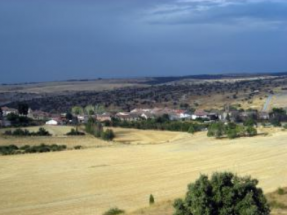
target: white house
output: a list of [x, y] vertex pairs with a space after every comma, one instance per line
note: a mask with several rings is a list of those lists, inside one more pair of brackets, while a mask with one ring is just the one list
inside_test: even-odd
[[208, 113], [203, 110], [197, 110], [197, 112], [196, 110], [192, 116], [192, 118], [193, 120], [201, 118], [199, 119], [207, 119], [208, 117]]
[[18, 110], [13, 108], [3, 107], [1, 108], [3, 112], [3, 116], [6, 116], [13, 113], [14, 114], [18, 114]]
[[58, 125], [59, 124], [58, 121], [57, 121], [53, 119], [48, 121], [44, 124], [49, 125]]

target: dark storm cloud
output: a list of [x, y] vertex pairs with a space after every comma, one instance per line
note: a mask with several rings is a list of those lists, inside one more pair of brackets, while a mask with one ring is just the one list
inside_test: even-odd
[[253, 72], [282, 71], [287, 70], [286, 56], [287, 52], [286, 25], [286, 1], [248, 0], [235, 1], [221, 0], [144, 0], [70, 0], [48, 0], [1, 0], [0, 5], [0, 64], [1, 82], [13, 82], [55, 80], [76, 78], [116, 77], [139, 76], [184, 75], [190, 74], [224, 72]]

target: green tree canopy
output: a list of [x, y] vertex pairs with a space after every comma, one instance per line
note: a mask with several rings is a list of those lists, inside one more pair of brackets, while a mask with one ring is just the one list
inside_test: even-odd
[[267, 201], [263, 193], [262, 189], [258, 188], [257, 189], [258, 181], [249, 177], [239, 177], [231, 173], [214, 173], [210, 179], [205, 175], [201, 175], [199, 179], [194, 183], [189, 184], [185, 199], [179, 199], [175, 200], [174, 205], [176, 211], [174, 215], [270, 215], [270, 210]]
[[84, 111], [82, 107], [80, 106], [75, 106], [73, 107], [72, 108], [72, 113], [76, 115], [80, 115], [84, 113]]

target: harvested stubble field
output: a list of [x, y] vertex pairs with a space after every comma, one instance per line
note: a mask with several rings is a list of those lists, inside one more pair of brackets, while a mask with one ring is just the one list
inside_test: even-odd
[[187, 184], [195, 180], [202, 173], [210, 174], [215, 171], [232, 171], [242, 175], [250, 174], [260, 180], [260, 185], [266, 193], [287, 185], [287, 164], [286, 160], [287, 152], [287, 133], [279, 131], [271, 135], [248, 138], [242, 138], [234, 140], [215, 140], [206, 137], [206, 133], [199, 133], [195, 135], [185, 134], [179, 139], [162, 144], [134, 145], [126, 145], [120, 144], [112, 147], [94, 148], [85, 150], [60, 152], [41, 154], [30, 154], [15, 156], [6, 156], [0, 157], [0, 214], [7, 215], [62, 215], [66, 214], [83, 215], [100, 215], [109, 208], [116, 206], [129, 212], [148, 206], [148, 198], [150, 194], [154, 195], [157, 202], [166, 201], [183, 196], [186, 191]]
[[[7, 130], [12, 130], [10, 129], [0, 129], [0, 145], [7, 145], [14, 144], [18, 146], [31, 145], [38, 145], [42, 143], [49, 144], [61, 144], [65, 145], [69, 148], [80, 145], [84, 147], [107, 146], [111, 146], [114, 142], [118, 143], [127, 144], [158, 144], [173, 141], [177, 139], [184, 138], [186, 134], [178, 132], [161, 131], [145, 130], [130, 129], [118, 128], [112, 128], [115, 133], [116, 137], [113, 142], [108, 142], [98, 139], [88, 134], [84, 136], [67, 136], [66, 134], [74, 127], [68, 126], [41, 126], [49, 132], [53, 136], [49, 137], [34, 136], [32, 137], [23, 137], [7, 136], [2, 134]], [[35, 126], [37, 127], [31, 127], [23, 128], [35, 133], [41, 127]]]

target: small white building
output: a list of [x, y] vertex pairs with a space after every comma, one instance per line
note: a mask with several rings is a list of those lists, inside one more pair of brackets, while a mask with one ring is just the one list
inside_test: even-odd
[[48, 121], [44, 124], [49, 125], [58, 125], [59, 124], [58, 121], [57, 121], [53, 119]]

